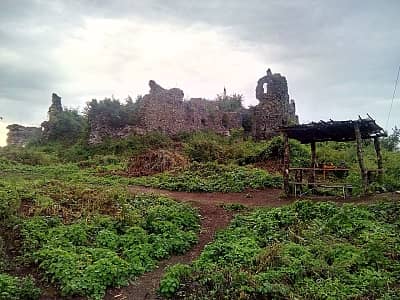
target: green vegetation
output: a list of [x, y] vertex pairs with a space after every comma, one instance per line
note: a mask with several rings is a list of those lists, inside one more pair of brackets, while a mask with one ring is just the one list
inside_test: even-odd
[[198, 215], [189, 207], [175, 202], [165, 197], [139, 195], [126, 199], [121, 205], [121, 214], [115, 217], [99, 215], [90, 219], [82, 219], [69, 224], [63, 224], [59, 218], [35, 217], [23, 221], [21, 232], [25, 247], [25, 256], [33, 259], [45, 273], [50, 280], [59, 284], [63, 295], [86, 295], [94, 299], [102, 299], [107, 286], [118, 286], [126, 284], [128, 279], [136, 277], [153, 268], [158, 260], [173, 254], [177, 254], [185, 252], [197, 241]]
[[[84, 141], [88, 129], [75, 112], [65, 110], [64, 115], [53, 129], [59, 129], [60, 137], [32, 143], [24, 148], [0, 147], [0, 299], [37, 299], [48, 284], [57, 286], [58, 296], [86, 296], [92, 299], [101, 299], [108, 287], [123, 285], [155, 267], [160, 259], [187, 251], [197, 240], [199, 217], [196, 210], [167, 198], [151, 195], [133, 195], [126, 189], [130, 183], [179, 191], [220, 192], [239, 192], [247, 189], [280, 188], [282, 181], [280, 171], [284, 145], [280, 136], [268, 141], [254, 141], [241, 130], [232, 131], [229, 137], [203, 132], [181, 135], [172, 138], [156, 133], [119, 140], [110, 139], [99, 145], [89, 145]], [[306, 201], [280, 208], [251, 210], [242, 204], [226, 204], [221, 207], [238, 215], [227, 230], [220, 232], [215, 241], [207, 246], [199, 258], [191, 265], [177, 265], [170, 268], [161, 283], [160, 292], [164, 297], [194, 299], [395, 299], [399, 293], [400, 269], [399, 204], [390, 202], [365, 206], [348, 205], [340, 206], [329, 203], [314, 204]], [[190, 163], [184, 168], [147, 177], [127, 177], [129, 158], [156, 149], [168, 149], [186, 157]], [[347, 167], [351, 170], [345, 180], [353, 184], [355, 194], [359, 194], [360, 178], [354, 143], [331, 143], [317, 144], [318, 163]], [[398, 149], [398, 132], [394, 132], [381, 143], [384, 169], [383, 183], [371, 185], [371, 191], [392, 191], [400, 189], [400, 153]], [[90, 109], [101, 111], [112, 120], [136, 109], [132, 100], [123, 105], [109, 99], [92, 104]], [[291, 166], [310, 166], [309, 146], [291, 141]], [[376, 168], [374, 145], [367, 141], [364, 146], [366, 168]], [[238, 108], [233, 103], [222, 103], [227, 111]], [[45, 285], [38, 277], [47, 280]]]
[[21, 279], [5, 274], [0, 273], [0, 300], [21, 300], [19, 299], [33, 300], [38, 299], [40, 295], [40, 290], [35, 285], [31, 277]]
[[74, 109], [69, 109], [65, 108], [59, 112], [47, 121], [42, 124], [45, 130], [45, 135], [43, 139], [38, 141], [33, 141], [33, 143], [45, 143], [48, 141], [58, 141], [69, 144], [73, 144], [77, 142], [80, 138], [83, 138], [87, 129], [87, 120], [84, 116], [80, 115], [78, 111]]
[[178, 174], [165, 173], [153, 176], [136, 178], [131, 180], [130, 183], [172, 190], [194, 192], [241, 192], [247, 188], [260, 189], [268, 187], [280, 188], [282, 181], [281, 176], [275, 175], [271, 175], [266, 171], [259, 169], [229, 165], [220, 165], [213, 163], [202, 164], [198, 163], [194, 163]]
[[314, 203], [307, 201], [303, 201], [281, 208], [259, 209], [249, 214], [237, 216], [229, 227], [218, 234], [214, 242], [206, 246], [200, 257], [191, 266], [178, 264], [169, 268], [161, 282], [160, 292], [163, 296], [175, 299], [366, 299], [398, 299], [400, 276], [400, 225], [398, 217], [400, 213], [400, 204], [392, 202], [364, 206], [347, 204], [340, 206], [330, 203]]
[[[268, 160], [277, 160], [279, 161], [283, 159], [283, 141], [281, 137], [276, 137], [268, 141], [255, 141], [250, 138], [244, 138], [244, 134], [242, 130], [233, 130], [229, 138], [208, 132], [203, 132], [195, 133], [183, 138], [184, 150], [190, 159], [197, 162], [216, 162], [224, 164], [231, 163], [242, 165], [250, 164], [260, 162], [264, 162]], [[290, 141], [292, 164], [294, 166], [308, 166], [310, 162], [310, 152], [308, 148], [296, 141]]]
[[136, 124], [138, 116], [138, 110], [141, 104], [142, 96], [137, 96], [135, 103], [130, 96], [126, 99], [124, 104], [117, 99], [111, 98], [113, 99], [107, 98], [103, 100], [98, 101], [94, 99], [90, 102], [88, 102], [85, 112], [89, 120], [93, 120], [101, 116], [103, 122], [111, 127], [118, 128], [128, 124], [132, 125]]
[[[32, 280], [9, 276], [6, 272], [16, 264], [30, 265], [39, 268], [47, 279], [58, 286], [62, 295], [85, 295], [92, 299], [102, 299], [107, 287], [122, 285], [154, 267], [159, 260], [174, 254], [185, 253], [197, 240], [197, 232], [199, 228], [199, 217], [196, 211], [187, 205], [178, 203], [165, 197], [148, 195], [131, 195], [126, 189], [129, 179], [112, 175], [100, 175], [97, 169], [89, 168], [81, 169], [77, 164], [27, 165], [0, 159], [0, 223], [21, 242], [20, 255], [13, 263], [0, 270], [0, 295], [4, 295], [5, 299], [31, 299], [24, 296], [30, 288], [32, 297], [37, 298], [39, 293]], [[0, 252], [0, 262], [5, 260], [4, 253]]]
[[242, 103], [243, 101], [243, 95], [239, 94], [234, 94], [230, 95], [217, 95], [216, 101], [220, 109], [224, 111], [229, 112], [239, 111], [243, 109]]
[[391, 134], [386, 137], [382, 138], [382, 147], [388, 151], [394, 151], [399, 150], [398, 148], [400, 144], [400, 130], [396, 125], [393, 129]]

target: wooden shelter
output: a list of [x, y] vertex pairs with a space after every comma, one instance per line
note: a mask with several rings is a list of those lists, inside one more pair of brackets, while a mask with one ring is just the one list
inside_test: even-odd
[[[378, 176], [378, 180], [381, 180], [383, 169], [379, 138], [386, 135], [381, 127], [369, 116], [365, 119], [359, 118], [358, 120], [338, 121], [331, 120], [327, 122], [323, 121], [304, 124], [285, 126], [280, 129], [284, 137], [284, 166], [283, 170], [284, 182], [284, 190], [286, 195], [290, 195], [290, 186], [289, 175], [290, 171], [302, 170], [303, 169], [313, 172], [311, 178], [309, 185], [317, 186], [318, 184], [315, 180], [315, 172], [321, 170], [316, 163], [316, 142], [334, 141], [339, 142], [356, 141], [357, 145], [357, 154], [364, 193], [367, 190], [369, 182], [368, 178], [369, 172], [376, 172]], [[311, 150], [311, 168], [290, 168], [290, 152], [289, 139], [295, 139], [304, 144], [310, 144]], [[373, 139], [377, 158], [377, 170], [367, 170], [364, 163], [362, 144], [363, 139]], [[330, 171], [344, 171], [349, 169], [332, 167]], [[294, 181], [295, 189], [298, 182]], [[343, 191], [345, 196], [345, 186], [343, 186]]]

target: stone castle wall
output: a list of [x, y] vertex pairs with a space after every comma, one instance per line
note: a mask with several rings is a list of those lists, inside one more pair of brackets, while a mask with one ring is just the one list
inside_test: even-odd
[[7, 139], [7, 143], [8, 145], [19, 146], [24, 146], [31, 141], [37, 140], [41, 137], [42, 131], [40, 127], [28, 127], [17, 124], [12, 124], [6, 127], [9, 131], [8, 130]]
[[231, 129], [241, 127], [241, 117], [239, 112], [226, 112], [220, 109], [216, 102], [198, 98], [193, 98], [188, 101], [184, 101], [184, 95], [183, 91], [177, 88], [169, 89], [164, 89], [154, 81], [149, 81], [150, 91], [140, 102], [137, 114], [139, 117], [135, 125], [128, 125], [118, 128], [113, 128], [104, 123], [100, 118], [90, 120], [90, 126], [91, 130], [89, 140], [92, 143], [99, 143], [106, 137], [122, 138], [134, 134], [143, 134], [155, 131], [170, 135], [176, 135], [183, 132], [191, 132], [203, 130], [210, 130], [220, 134], [228, 134]]
[[[142, 98], [137, 107], [137, 120], [132, 124], [124, 124], [115, 127], [107, 123], [102, 116], [96, 114], [89, 119], [89, 143], [95, 144], [102, 142], [106, 137], [117, 138], [124, 138], [134, 134], [143, 134], [156, 131], [169, 135], [174, 135], [184, 132], [191, 132], [203, 130], [210, 130], [220, 134], [228, 135], [231, 129], [246, 127], [248, 134], [257, 139], [268, 139], [278, 134], [280, 126], [299, 122], [295, 109], [295, 102], [289, 98], [287, 82], [285, 77], [278, 73], [273, 74], [269, 68], [265, 77], [259, 78], [256, 89], [256, 97], [260, 103], [250, 109], [240, 109], [231, 113], [220, 108], [217, 101], [210, 101], [199, 98], [193, 98], [188, 101], [184, 101], [184, 92], [179, 88], [165, 89], [152, 80], [149, 82], [150, 92]], [[49, 121], [42, 122], [42, 128], [29, 128], [24, 129], [11, 124], [9, 134], [8, 144], [21, 145], [30, 134], [35, 135], [39, 132], [45, 139]], [[48, 115], [50, 121], [55, 118], [62, 110], [61, 98], [54, 93]], [[246, 115], [246, 126], [242, 123]]]

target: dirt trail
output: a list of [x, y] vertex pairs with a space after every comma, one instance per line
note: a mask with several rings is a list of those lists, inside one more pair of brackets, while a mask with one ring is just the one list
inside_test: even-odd
[[282, 193], [281, 189], [251, 190], [245, 192], [233, 193], [229, 193], [215, 192], [211, 193], [201, 192], [184, 192], [164, 190], [154, 188], [138, 186], [130, 187], [130, 191], [135, 194], [140, 193], [152, 193], [165, 195], [181, 202], [191, 202], [195, 206], [203, 205], [210, 206], [214, 206], [225, 203], [240, 203], [249, 206], [279, 206], [293, 202], [290, 200], [284, 200], [279, 198]]
[[161, 278], [166, 268], [171, 265], [178, 263], [189, 263], [197, 257], [201, 252], [205, 245], [211, 242], [216, 231], [227, 226], [233, 216], [224, 210], [224, 209], [215, 205], [193, 202], [192, 205], [198, 208], [201, 216], [201, 230], [199, 236], [199, 242], [188, 252], [182, 255], [176, 255], [160, 262], [156, 269], [143, 275], [129, 286], [118, 289], [112, 289], [108, 291], [105, 299], [132, 299], [136, 300], [151, 299], [157, 299], [156, 291], [158, 287]]
[[232, 214], [221, 207], [219, 204], [226, 203], [241, 203], [250, 206], [277, 206], [288, 203], [288, 201], [280, 202], [279, 197], [281, 190], [276, 190], [250, 191], [246, 193], [198, 193], [176, 192], [136, 186], [129, 189], [133, 193], [153, 193], [165, 195], [182, 202], [188, 202], [194, 207], [198, 207], [201, 217], [201, 231], [199, 235], [199, 242], [189, 251], [183, 255], [179, 255], [173, 256], [168, 259], [161, 261], [156, 269], [143, 275], [137, 280], [130, 285], [122, 288], [108, 290], [105, 299], [132, 300], [157, 299], [156, 289], [158, 288], [159, 282], [164, 272], [166, 267], [178, 263], [189, 263], [199, 256], [205, 245], [211, 242], [216, 232], [217, 231], [226, 227], [232, 218]]
[[[225, 203], [240, 203], [251, 207], [270, 206], [275, 207], [292, 203], [296, 199], [279, 199], [283, 190], [277, 189], [270, 189], [258, 191], [249, 191], [242, 193], [194, 193], [170, 191], [144, 187], [135, 186], [130, 188], [131, 193], [152, 193], [165, 195], [179, 201], [190, 203], [193, 207], [197, 207], [201, 215], [201, 231], [199, 237], [199, 241], [193, 248], [183, 255], [173, 256], [168, 259], [161, 261], [156, 269], [143, 275], [137, 280], [128, 286], [120, 288], [108, 289], [105, 300], [149, 300], [158, 299], [156, 291], [166, 267], [178, 263], [189, 263], [199, 256], [205, 245], [211, 242], [216, 232], [221, 229], [225, 228], [233, 217], [232, 213], [228, 212], [219, 205]], [[360, 203], [371, 202], [384, 198], [382, 196], [378, 197], [353, 198], [343, 199], [331, 197], [311, 197], [316, 201], [327, 201], [329, 200], [341, 203], [350, 202], [356, 202]]]

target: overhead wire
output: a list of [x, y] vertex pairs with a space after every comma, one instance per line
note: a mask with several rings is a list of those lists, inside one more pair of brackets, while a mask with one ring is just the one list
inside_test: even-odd
[[388, 126], [392, 110], [393, 106], [393, 104], [395, 97], [398, 83], [399, 79], [400, 69], [400, 64], [398, 68], [397, 77], [395, 83], [393, 94], [389, 111], [387, 120], [386, 125], [385, 127], [388, 132]]

